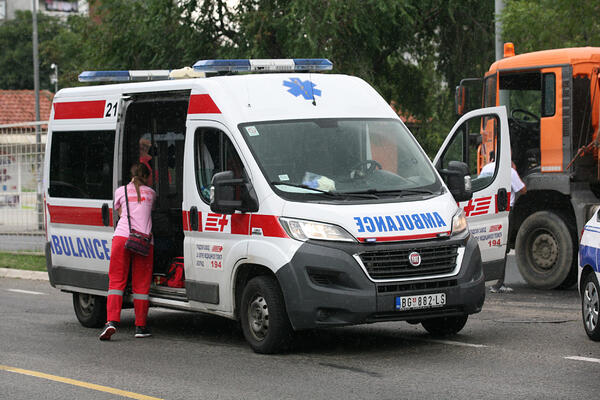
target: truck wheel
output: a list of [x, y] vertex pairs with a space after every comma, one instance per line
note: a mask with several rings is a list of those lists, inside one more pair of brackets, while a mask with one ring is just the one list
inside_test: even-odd
[[258, 353], [269, 354], [276, 353], [286, 348], [290, 344], [292, 329], [287, 314], [282, 293], [277, 281], [271, 276], [259, 276], [250, 280], [245, 287], [242, 295], [241, 310], [241, 323], [244, 336], [254, 351]]
[[462, 315], [464, 316], [445, 317], [441, 317], [424, 320], [421, 323], [424, 328], [431, 334], [435, 336], [446, 336], [455, 334], [462, 330], [466, 323], [468, 319], [468, 315]]
[[573, 235], [561, 217], [553, 212], [539, 211], [526, 218], [520, 227], [517, 235], [515, 248], [518, 267], [521, 274], [528, 284], [539, 289], [551, 289], [571, 286], [576, 281], [576, 261], [574, 249]]
[[589, 338], [595, 341], [600, 341], [600, 321], [599, 317], [600, 307], [600, 287], [593, 271], [586, 276], [582, 285], [582, 313], [584, 328]]
[[79, 321], [84, 327], [93, 328], [98, 328], [103, 326], [106, 321], [106, 297], [82, 293], [73, 293], [73, 304], [76, 316]]

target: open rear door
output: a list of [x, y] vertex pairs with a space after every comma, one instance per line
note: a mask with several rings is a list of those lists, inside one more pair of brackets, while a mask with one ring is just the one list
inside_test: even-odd
[[507, 246], [511, 188], [511, 157], [508, 121], [505, 108], [501, 106], [470, 111], [458, 120], [445, 140], [434, 160], [435, 167], [439, 170], [447, 167], [450, 161], [462, 161], [468, 165], [472, 182], [473, 198], [459, 204], [466, 214], [471, 234], [477, 239], [480, 247], [486, 280], [498, 279], [503, 266]]

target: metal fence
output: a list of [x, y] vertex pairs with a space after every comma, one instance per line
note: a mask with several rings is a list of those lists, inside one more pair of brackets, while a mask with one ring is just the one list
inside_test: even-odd
[[[44, 223], [44, 214], [42, 188], [42, 173], [47, 130], [47, 123], [40, 123], [30, 122], [21, 124], [0, 125], [0, 251], [27, 251], [42, 252], [45, 238]], [[40, 130], [40, 139], [38, 144], [36, 134], [36, 124]]]

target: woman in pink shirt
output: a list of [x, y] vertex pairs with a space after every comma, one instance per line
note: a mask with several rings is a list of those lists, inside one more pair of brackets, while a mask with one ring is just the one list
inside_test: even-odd
[[156, 195], [153, 189], [148, 186], [151, 176], [150, 171], [147, 166], [138, 162], [131, 167], [132, 181], [125, 186], [117, 188], [115, 192], [113, 209], [118, 210], [120, 217], [113, 236], [109, 272], [109, 286], [107, 302], [107, 322], [100, 336], [100, 340], [109, 340], [116, 330], [122, 307], [124, 290], [128, 279], [130, 261], [132, 258], [132, 282], [135, 316], [135, 338], [147, 337], [151, 335], [146, 325], [149, 303], [149, 292], [153, 269], [153, 245], [146, 257], [131, 252], [124, 247], [129, 235], [129, 227], [125, 195], [127, 195], [129, 205], [131, 228], [148, 235], [152, 230], [152, 222], [151, 215]]

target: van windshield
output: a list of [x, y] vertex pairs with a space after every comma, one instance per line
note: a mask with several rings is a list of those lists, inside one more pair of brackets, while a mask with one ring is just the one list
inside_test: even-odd
[[240, 129], [266, 178], [281, 196], [295, 200], [334, 199], [377, 199], [390, 196], [399, 197], [428, 196], [440, 194], [442, 187], [429, 160], [410, 133], [397, 119], [313, 119], [304, 120], [261, 122], [240, 125]]

